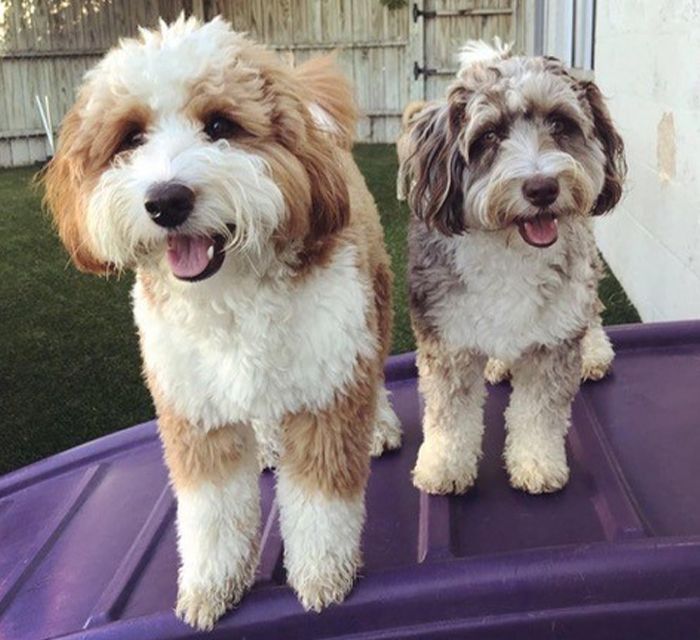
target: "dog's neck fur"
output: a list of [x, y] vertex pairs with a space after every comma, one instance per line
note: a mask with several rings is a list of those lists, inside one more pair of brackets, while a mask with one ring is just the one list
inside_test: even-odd
[[147, 369], [155, 373], [170, 405], [180, 414], [205, 429], [241, 421], [279, 421], [284, 414], [306, 407], [323, 407], [329, 403], [335, 391], [346, 383], [356, 358], [374, 353], [376, 339], [366, 331], [368, 307], [366, 287], [357, 265], [357, 249], [350, 244], [337, 248], [328, 264], [317, 266], [302, 279], [283, 271], [275, 277], [244, 274], [222, 270], [208, 281], [191, 284], [139, 272], [133, 294], [135, 319], [141, 338], [142, 353]]
[[582, 332], [592, 314], [596, 298], [596, 251], [590, 220], [583, 217], [563, 217], [560, 222], [559, 240], [550, 248], [539, 249], [528, 246], [514, 228], [495, 232], [474, 230], [462, 235], [447, 236], [435, 231], [429, 231], [422, 222], [413, 219], [410, 238], [412, 307], [417, 324], [427, 333], [436, 333], [447, 343], [458, 348], [466, 348], [511, 361], [516, 359], [531, 347], [554, 344]]

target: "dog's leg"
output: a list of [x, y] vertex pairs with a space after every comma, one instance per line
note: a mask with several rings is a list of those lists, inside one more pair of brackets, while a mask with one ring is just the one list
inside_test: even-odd
[[400, 422], [393, 409], [389, 400], [389, 394], [383, 383], [379, 388], [378, 394], [376, 418], [372, 436], [371, 451], [371, 455], [375, 457], [380, 456], [386, 450], [393, 450], [400, 447], [402, 434]]
[[318, 612], [328, 605], [341, 602], [352, 588], [358, 570], [361, 565], [360, 538], [365, 517], [364, 498], [364, 488], [359, 488], [350, 495], [329, 495], [297, 477], [284, 463], [278, 471], [277, 494], [280, 506], [280, 522], [284, 543], [284, 559], [289, 583], [295, 591], [304, 608]]
[[[377, 400], [376, 419], [372, 433], [371, 456], [380, 456], [384, 450], [390, 450], [397, 449], [401, 444], [401, 426], [389, 400], [389, 396], [384, 383], [384, 371], [378, 376], [377, 389]], [[393, 278], [388, 262], [376, 265], [373, 284], [374, 290], [374, 298], [377, 311], [377, 328], [379, 340], [380, 358], [382, 363], [386, 361], [390, 351], [393, 322], [392, 291], [392, 284]]]
[[258, 558], [258, 534], [260, 519], [258, 476], [259, 471], [254, 436], [251, 429], [244, 427], [228, 427], [201, 433], [185, 421], [161, 414], [160, 428], [171, 479], [177, 498], [177, 521], [178, 547], [181, 561], [176, 614], [191, 626], [201, 629], [211, 629], [215, 621], [238, 602], [253, 582]]
[[569, 476], [565, 447], [565, 437], [570, 425], [572, 401], [580, 385], [581, 357], [579, 340], [572, 340], [551, 349], [540, 348], [519, 359], [512, 367], [512, 380], [513, 390], [509, 406], [506, 412], [506, 425], [507, 433], [504, 456], [512, 487], [535, 494], [553, 492], [565, 486]]
[[599, 314], [589, 326], [582, 340], [581, 346], [582, 356], [582, 365], [581, 376], [583, 380], [599, 380], [606, 376], [614, 358], [614, 352], [610, 341], [602, 326], [602, 322]]
[[424, 440], [420, 448], [413, 474], [413, 482], [416, 487], [431, 494], [464, 493], [474, 484], [482, 452], [481, 443], [484, 429], [483, 410], [485, 391], [483, 376], [485, 357], [465, 351], [452, 353], [433, 342], [425, 341], [419, 344], [418, 366], [419, 372], [419, 386], [425, 402], [423, 425]]
[[371, 431], [375, 416], [375, 378], [357, 385], [339, 398], [331, 408], [319, 413], [303, 412], [285, 422], [284, 445], [278, 469], [277, 493], [280, 509], [280, 523], [284, 546], [284, 558], [289, 584], [294, 588], [302, 605], [308, 610], [319, 611], [329, 604], [341, 602], [352, 586], [361, 563], [360, 540], [365, 516], [364, 493], [369, 471], [369, 454]]

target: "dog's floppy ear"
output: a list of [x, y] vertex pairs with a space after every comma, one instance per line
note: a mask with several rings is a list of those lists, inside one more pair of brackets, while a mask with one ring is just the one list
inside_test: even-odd
[[84, 100], [80, 98], [65, 117], [61, 127], [56, 154], [40, 177], [45, 189], [44, 205], [51, 213], [60, 238], [68, 252], [72, 261], [80, 271], [104, 275], [113, 270], [111, 266], [95, 257], [88, 246], [85, 230], [84, 203], [81, 191], [81, 183], [85, 178], [86, 165], [89, 160], [89, 141], [82, 129], [82, 120], [80, 110]]
[[[287, 149], [294, 153], [307, 174], [311, 199], [308, 224], [303, 227], [307, 233], [306, 242], [311, 244], [338, 231], [347, 225], [350, 217], [350, 200], [338, 146], [350, 148], [355, 115], [351, 91], [347, 82], [340, 77], [328, 60], [322, 60], [314, 65], [308, 65], [292, 70], [271, 65], [264, 69], [267, 90], [274, 104], [274, 121], [277, 125], [277, 138]], [[314, 118], [312, 109], [321, 110], [328, 122], [320, 125]]]
[[350, 217], [350, 204], [348, 188], [340, 167], [340, 160], [334, 146], [327, 135], [312, 128], [308, 131], [306, 143], [298, 149], [298, 155], [308, 174], [311, 192], [311, 214], [310, 227], [311, 241], [333, 234], [346, 226]]
[[463, 208], [464, 202], [463, 187], [466, 163], [459, 147], [459, 134], [461, 117], [456, 107], [445, 104], [425, 109], [417, 119], [411, 133], [411, 155], [409, 159], [410, 172], [415, 180], [409, 196], [410, 208], [416, 216], [425, 222], [428, 227], [436, 229], [446, 235], [462, 234], [466, 229]]
[[600, 215], [613, 209], [621, 197], [627, 168], [624, 152], [624, 142], [614, 126], [602, 94], [596, 84], [592, 82], [585, 82], [582, 87], [593, 116], [595, 134], [599, 141], [606, 157], [604, 185], [593, 208], [593, 215]]

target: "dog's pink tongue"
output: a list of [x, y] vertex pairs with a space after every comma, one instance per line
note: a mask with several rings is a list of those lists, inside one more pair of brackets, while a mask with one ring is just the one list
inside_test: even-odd
[[167, 258], [171, 269], [174, 275], [181, 278], [191, 278], [196, 276], [203, 272], [210, 262], [210, 258], [208, 254], [209, 249], [212, 245], [211, 238], [176, 235], [168, 238]]
[[558, 238], [558, 226], [557, 219], [550, 215], [540, 215], [532, 219], [520, 222], [519, 227], [520, 233], [524, 240], [533, 246], [538, 247], [548, 247], [555, 243]]

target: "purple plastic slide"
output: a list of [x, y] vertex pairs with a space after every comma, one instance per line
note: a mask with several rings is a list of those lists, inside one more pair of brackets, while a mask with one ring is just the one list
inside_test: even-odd
[[69, 638], [143, 640], [196, 637], [262, 639], [376, 638], [543, 639], [700, 639], [700, 326], [700, 322], [623, 327], [610, 330], [617, 353], [613, 374], [603, 382], [585, 385], [576, 402], [570, 441], [571, 483], [557, 495], [533, 497], [509, 489], [501, 458], [504, 410], [510, 389], [506, 384], [492, 389], [488, 398], [485, 454], [476, 488], [463, 497], [426, 497], [412, 487], [409, 476], [420, 440], [420, 410], [413, 354], [393, 357], [387, 365], [388, 384], [405, 431], [404, 448], [375, 461], [367, 496], [368, 516], [364, 539], [365, 570], [348, 600], [319, 614], [305, 613], [286, 584], [270, 472], [262, 475], [264, 530], [258, 582], [239, 608], [225, 616], [210, 634], [197, 634], [174, 617], [177, 561], [173, 525], [174, 507], [154, 423], [140, 425], [34, 464], [0, 479], [0, 639]]

